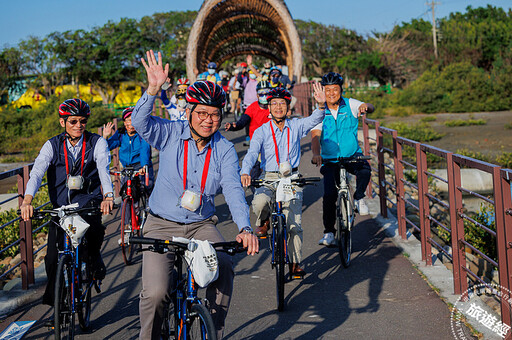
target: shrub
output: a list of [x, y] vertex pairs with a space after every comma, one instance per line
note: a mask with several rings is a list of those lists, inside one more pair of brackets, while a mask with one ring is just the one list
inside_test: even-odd
[[497, 163], [504, 168], [512, 169], [512, 152], [502, 152], [501, 154], [496, 157], [496, 163]]
[[452, 127], [464, 126], [479, 125], [486, 125], [487, 121], [483, 119], [479, 119], [475, 120], [476, 119], [472, 119], [466, 120], [458, 119], [456, 120], [449, 120], [445, 122], [445, 126]]
[[427, 142], [437, 140], [442, 138], [443, 134], [438, 133], [433, 130], [428, 124], [421, 122], [417, 124], [409, 125], [405, 123], [401, 122], [394, 122], [389, 124], [389, 128], [397, 130], [399, 136], [400, 136], [421, 142]]
[[487, 156], [481, 153], [466, 149], [457, 149], [455, 153], [458, 154], [468, 157], [472, 158], [486, 162], [492, 162], [492, 159], [491, 159]]
[[504, 125], [505, 129], [512, 129], [512, 123], [508, 123]]
[[427, 116], [420, 119], [420, 121], [426, 123], [434, 121], [438, 120], [436, 119], [438, 118], [434, 115], [430, 116]]

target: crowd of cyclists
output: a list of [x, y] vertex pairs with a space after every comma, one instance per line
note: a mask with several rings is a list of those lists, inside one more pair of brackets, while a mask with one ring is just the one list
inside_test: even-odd
[[[59, 106], [59, 122], [64, 131], [45, 143], [34, 163], [21, 208], [21, 215], [24, 220], [30, 219], [34, 211], [31, 202], [47, 173], [50, 200], [54, 208], [73, 203], [83, 206], [99, 206], [104, 215], [112, 211], [114, 195], [110, 175], [110, 149], [119, 148], [121, 165], [134, 167], [150, 176], [149, 213], [143, 229], [143, 237], [170, 239], [174, 236], [219, 242], [225, 241], [216, 226], [214, 197], [222, 191], [238, 231], [236, 238], [247, 250], [247, 255], [255, 255], [259, 250], [258, 237], [264, 238], [269, 230], [270, 194], [263, 188], [256, 189], [251, 205], [256, 218], [255, 229], [251, 227], [249, 206], [246, 200], [244, 188], [251, 185], [251, 178], [274, 179], [298, 174], [301, 155], [300, 141], [311, 132], [313, 157], [310, 161], [320, 167], [324, 178], [323, 214], [324, 234], [318, 244], [329, 246], [333, 244], [334, 223], [335, 187], [339, 165], [322, 165], [322, 158], [350, 157], [361, 153], [357, 140], [358, 119], [361, 114], [374, 112], [374, 105], [343, 97], [343, 79], [338, 73], [328, 72], [313, 87], [317, 108], [305, 118], [290, 118], [295, 99], [290, 92], [294, 85], [280, 68], [265, 62], [261, 70], [252, 63], [252, 55], [234, 71], [230, 80], [226, 71], [217, 72], [217, 64], [210, 62], [205, 73], [197, 73], [197, 81], [192, 83], [186, 77], [178, 80], [173, 94], [169, 100], [169, 65], [163, 62], [161, 54], [149, 50], [141, 61], [147, 76], [147, 88], [134, 108], [127, 108], [122, 115], [124, 127], [113, 132], [114, 123], [105, 124], [102, 136], [87, 131], [86, 126], [91, 113], [89, 105], [80, 99], [68, 99]], [[139, 305], [140, 339], [159, 339], [165, 304], [169, 296], [170, 275], [175, 259], [173, 255], [144, 252], [142, 262], [142, 287]], [[219, 340], [222, 336], [233, 288], [234, 271], [231, 257], [218, 252], [219, 277], [207, 287], [206, 295]], [[302, 191], [298, 189], [297, 198], [283, 206], [286, 215], [291, 276], [301, 278], [307, 273], [300, 265], [302, 258]], [[95, 278], [100, 280], [105, 277], [106, 269], [99, 250], [106, 232], [99, 216], [83, 216], [91, 226], [85, 235], [92, 260]], [[47, 254], [45, 260], [48, 282], [43, 299], [44, 304], [53, 305], [54, 282], [58, 251], [62, 247], [63, 231], [53, 225], [49, 231]], [[370, 177], [370, 167], [366, 160], [352, 164], [347, 170], [356, 176], [357, 184], [354, 197], [359, 214], [369, 213], [363, 199]], [[241, 166], [233, 144], [222, 135], [220, 130], [234, 131], [247, 128], [250, 144]], [[170, 120], [151, 115], [156, 97], [161, 98], [170, 115]], [[156, 177], [151, 160], [151, 148], [159, 150], [159, 169]], [[230, 109], [235, 115], [237, 121], [221, 123]]]

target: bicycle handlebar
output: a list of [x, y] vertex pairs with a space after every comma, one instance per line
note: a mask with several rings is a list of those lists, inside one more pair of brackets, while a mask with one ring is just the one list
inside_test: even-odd
[[[155, 252], [163, 253], [165, 248], [169, 249], [169, 247], [176, 248], [180, 250], [188, 250], [193, 251], [197, 248], [197, 244], [191, 241], [186, 243], [184, 242], [178, 242], [170, 240], [166, 240], [143, 237], [130, 237], [129, 242], [133, 244], [144, 244], [149, 245], [155, 247], [152, 249], [147, 249]], [[230, 255], [233, 255], [237, 253], [241, 253], [248, 250], [241, 244], [236, 241], [230, 241], [228, 242], [223, 242], [213, 243], [212, 246], [218, 251], [224, 252]]]
[[[291, 183], [296, 185], [300, 187], [311, 184], [313, 184], [313, 182], [316, 182], [320, 181], [320, 177], [299, 177], [301, 178], [296, 178], [291, 180]], [[280, 180], [272, 180], [258, 179], [254, 179], [252, 180], [251, 181], [251, 186], [255, 187], [259, 187], [267, 185], [271, 185], [279, 181]]]
[[[59, 216], [59, 213], [66, 215], [85, 213], [90, 216], [95, 215], [101, 215], [101, 211], [99, 207], [84, 207], [82, 208], [75, 208], [53, 209], [44, 209], [34, 210], [32, 218], [35, 219], [43, 219], [46, 215], [55, 216]], [[20, 215], [22, 210], [18, 209], [16, 214]]]
[[372, 158], [371, 156], [359, 155], [360, 156], [352, 157], [341, 157], [325, 159], [322, 159], [322, 164], [331, 163], [339, 163], [337, 162], [346, 163], [353, 163], [358, 162], [364, 160], [371, 160]]

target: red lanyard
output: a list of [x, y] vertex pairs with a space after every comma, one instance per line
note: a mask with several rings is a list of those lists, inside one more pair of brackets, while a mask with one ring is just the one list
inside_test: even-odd
[[[66, 170], [66, 174], [69, 175], [69, 174], [68, 155], [66, 142], [66, 138], [64, 138], [64, 146], [63, 144], [64, 150], [65, 160]], [[82, 153], [81, 168], [81, 175], [83, 175], [83, 170], [85, 154], [85, 149], [86, 145], [85, 134], [83, 137]]]
[[[201, 194], [203, 194], [205, 187], [208, 171], [211, 154], [211, 150], [212, 150], [211, 146], [208, 146], [208, 150], [206, 156], [202, 175], [201, 184]], [[187, 174], [188, 152], [188, 140], [185, 140], [184, 145], [184, 158], [183, 183], [184, 191], [186, 190]]]
[[[279, 152], [276, 139], [274, 130], [272, 125], [272, 121], [271, 120], [270, 124], [273, 140], [275, 146], [275, 150], [277, 162], [278, 166], [280, 163], [279, 156]], [[287, 132], [287, 140], [288, 146], [287, 144], [288, 160], [289, 158], [289, 154], [290, 136], [290, 131], [288, 127]]]

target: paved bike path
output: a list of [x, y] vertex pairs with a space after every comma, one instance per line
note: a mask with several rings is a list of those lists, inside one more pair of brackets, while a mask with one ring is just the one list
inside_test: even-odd
[[[240, 254], [234, 257], [236, 277], [230, 311], [226, 322], [225, 339], [389, 339], [399, 337], [409, 339], [451, 339], [449, 312], [448, 307], [421, 277], [376, 221], [371, 217], [358, 217], [354, 233], [353, 246], [353, 262], [347, 270], [341, 266], [336, 249], [323, 247], [316, 244], [322, 235], [321, 200], [322, 186], [306, 186], [304, 197], [303, 227], [304, 231], [303, 262], [307, 274], [304, 279], [288, 282], [285, 287], [286, 307], [282, 313], [276, 311], [275, 273], [271, 268], [267, 240], [262, 240], [260, 253], [253, 257]], [[103, 292], [97, 296], [94, 292], [91, 316], [92, 328], [88, 333], [79, 332], [77, 339], [137, 339], [139, 329], [138, 312], [138, 296], [141, 286], [141, 263], [139, 254], [134, 265], [125, 266], [117, 244], [119, 225], [119, 219], [114, 219], [108, 226], [102, 253], [108, 269], [107, 276], [102, 285]], [[51, 309], [41, 305], [42, 287], [30, 291], [35, 301], [20, 306], [16, 312], [1, 321], [0, 332], [13, 321], [43, 320], [50, 316]], [[236, 228], [230, 219], [229, 211], [221, 195], [217, 200], [219, 223], [218, 227], [227, 239], [233, 239], [236, 234]], [[320, 176], [317, 168], [310, 164], [311, 155], [309, 138], [303, 144], [303, 158], [300, 169], [304, 176]], [[23, 339], [51, 339], [52, 333], [38, 321]], [[241, 144], [244, 139], [242, 132], [223, 133], [235, 143], [240, 157], [244, 155], [247, 148]], [[252, 197], [249, 190], [247, 194], [249, 203]]]

